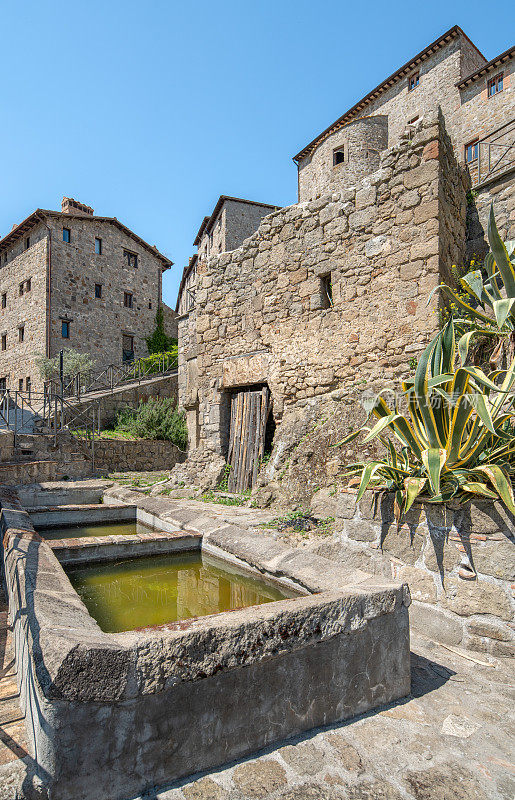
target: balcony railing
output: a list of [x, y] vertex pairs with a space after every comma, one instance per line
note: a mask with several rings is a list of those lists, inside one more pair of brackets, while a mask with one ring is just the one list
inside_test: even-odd
[[515, 168], [515, 119], [512, 120], [494, 131], [484, 138], [479, 140], [478, 144], [477, 161], [468, 165], [473, 185], [478, 185], [493, 179], [510, 170]]

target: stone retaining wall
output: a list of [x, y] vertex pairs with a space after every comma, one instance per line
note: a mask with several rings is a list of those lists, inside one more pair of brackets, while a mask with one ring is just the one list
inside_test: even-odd
[[135, 471], [155, 471], [172, 469], [176, 464], [184, 462], [187, 454], [171, 442], [158, 440], [147, 440], [97, 439], [95, 443], [95, 470], [112, 472]]
[[515, 655], [515, 519], [500, 502], [474, 501], [467, 507], [455, 509], [434, 504], [415, 504], [398, 528], [394, 518], [393, 495], [380, 496], [367, 492], [357, 507], [355, 491], [319, 490], [312, 500], [311, 507], [318, 517], [334, 517], [336, 533], [330, 538], [320, 540], [313, 546], [316, 552], [341, 563], [405, 581], [409, 584], [413, 602], [411, 613], [412, 624], [439, 641], [501, 656]]

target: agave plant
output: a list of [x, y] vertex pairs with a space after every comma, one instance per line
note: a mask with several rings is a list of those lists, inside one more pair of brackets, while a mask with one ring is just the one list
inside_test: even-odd
[[[492, 204], [490, 208], [487, 232], [490, 251], [484, 259], [483, 270], [472, 270], [459, 280], [463, 292], [457, 292], [445, 284], [436, 287], [429, 296], [428, 304], [435, 291], [440, 291], [451, 301], [456, 329], [463, 333], [468, 332], [467, 338], [462, 338], [461, 347], [468, 348], [470, 340], [475, 333], [508, 337], [508, 349], [510, 361], [515, 351], [514, 333], [515, 329], [515, 241], [502, 241], [497, 228]], [[506, 342], [501, 339], [490, 359], [495, 364], [506, 348]]]
[[455, 329], [452, 317], [445, 327], [431, 342], [420, 357], [414, 378], [401, 384], [408, 412], [406, 416], [396, 405], [391, 409], [380, 392], [376, 397], [371, 414], [379, 419], [372, 428], [365, 425], [338, 444], [343, 445], [365, 432], [364, 444], [379, 436], [386, 449], [386, 459], [350, 465], [346, 475], [360, 475], [358, 501], [368, 487], [384, 487], [396, 491], [396, 498], [400, 513], [405, 513], [419, 495], [432, 502], [444, 502], [452, 499], [463, 502], [475, 495], [501, 500], [515, 514], [515, 505], [511, 481], [515, 471], [515, 437], [512, 430], [513, 387], [515, 380], [515, 358], [507, 370], [498, 370], [487, 376], [479, 367], [465, 366], [466, 348], [462, 346], [459, 366], [455, 369], [456, 353]]

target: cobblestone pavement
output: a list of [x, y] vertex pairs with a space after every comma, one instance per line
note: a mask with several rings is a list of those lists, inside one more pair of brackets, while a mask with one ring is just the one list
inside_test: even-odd
[[[301, 738], [282, 743], [250, 758], [163, 790], [149, 792], [136, 800], [409, 800], [513, 800], [515, 793], [513, 690], [513, 665], [510, 661], [466, 654], [445, 648], [418, 634], [412, 637], [412, 694], [405, 700], [342, 724], [310, 732]], [[19, 709], [13, 666], [12, 645], [7, 628], [6, 608], [3, 602], [0, 614], [0, 800], [44, 799], [44, 794], [31, 792], [33, 762], [27, 751], [23, 719]]]

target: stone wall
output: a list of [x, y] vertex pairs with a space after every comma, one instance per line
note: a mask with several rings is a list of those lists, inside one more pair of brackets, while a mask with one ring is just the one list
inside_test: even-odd
[[[159, 259], [109, 222], [103, 222], [95, 217], [50, 217], [52, 232], [52, 299], [50, 328], [51, 334], [50, 355], [55, 355], [63, 347], [71, 347], [90, 354], [97, 364], [122, 363], [122, 334], [133, 336], [135, 358], [148, 354], [145, 337], [149, 336], [155, 326], [155, 316], [161, 297], [161, 282], [162, 264]], [[138, 267], [129, 267], [123, 253], [125, 249], [138, 255]], [[63, 318], [70, 320], [70, 339], [64, 340], [61, 335], [61, 322]], [[63, 224], [71, 230], [71, 243], [62, 242]], [[95, 254], [95, 237], [102, 238], [102, 254]], [[132, 309], [124, 306], [125, 292], [132, 294]], [[102, 285], [102, 298], [95, 298], [95, 284]]]
[[[6, 336], [6, 351], [2, 350], [0, 345], [0, 378], [5, 378], [7, 387], [13, 389], [26, 389], [26, 382], [29, 377], [32, 388], [37, 388], [39, 381], [39, 374], [33, 356], [38, 353], [44, 355], [46, 351], [46, 306], [47, 284], [48, 243], [46, 227], [40, 224], [30, 234], [30, 243], [27, 249], [16, 248], [9, 252], [9, 261], [2, 260], [2, 266], [0, 270], [0, 295], [6, 294], [6, 308], [0, 308], [0, 336]], [[23, 342], [20, 342], [19, 329], [23, 327]], [[20, 294], [20, 284], [23, 284], [23, 294]], [[27, 280], [30, 280], [30, 290], [28, 290]]]
[[[362, 117], [350, 122], [336, 133], [323, 141], [316, 149], [310, 158], [306, 159], [299, 174], [299, 202], [311, 201], [330, 191], [339, 191], [343, 188], [356, 183], [379, 168], [380, 160], [380, 152], [388, 146], [388, 116], [379, 114], [375, 116]], [[334, 150], [343, 151], [345, 161], [334, 164]]]
[[473, 501], [468, 507], [454, 508], [428, 504], [415, 504], [398, 528], [394, 515], [392, 495], [376, 496], [368, 491], [357, 507], [355, 490], [319, 490], [312, 499], [311, 509], [319, 518], [335, 517], [335, 533], [330, 537], [320, 539], [309, 545], [317, 553], [348, 567], [358, 568], [408, 582], [413, 600], [410, 615], [414, 625], [439, 641], [501, 656], [515, 656], [514, 603], [513, 583], [515, 579], [515, 518], [499, 503]]
[[171, 470], [176, 464], [181, 463], [186, 459], [186, 453], [180, 450], [172, 442], [156, 440], [142, 440], [100, 439], [95, 441], [95, 471], [100, 472], [148, 471]]
[[[399, 142], [408, 124], [414, 119], [419, 120], [441, 108], [458, 163], [465, 164], [465, 146], [476, 139], [481, 139], [513, 119], [513, 81], [514, 59], [508, 60], [497, 69], [492, 69], [461, 88], [456, 84], [484, 65], [485, 59], [467, 38], [459, 34], [411, 70], [419, 72], [419, 84], [408, 92], [408, 76], [398, 78], [355, 112], [353, 122], [332, 132], [323, 133], [311, 152], [299, 159], [299, 200], [311, 200], [326, 192], [346, 186], [346, 169], [332, 167], [332, 151], [345, 141], [356, 124], [368, 118], [385, 117], [387, 122], [388, 147]], [[504, 87], [501, 93], [488, 97], [487, 88], [488, 80], [502, 71], [504, 75]], [[470, 167], [473, 180], [477, 169], [473, 162]], [[349, 170], [354, 159], [349, 146]], [[501, 151], [493, 149], [493, 157], [497, 158]], [[364, 131], [363, 140], [370, 136], [370, 132]], [[359, 171], [359, 163], [354, 168]]]
[[[63, 348], [73, 348], [90, 355], [98, 365], [122, 363], [122, 334], [133, 336], [135, 357], [147, 355], [146, 338], [154, 329], [156, 311], [161, 300], [162, 260], [108, 220], [92, 216], [40, 212], [45, 221], [35, 220], [33, 226], [12, 243], [8, 240], [0, 251], [0, 296], [6, 293], [6, 308], [0, 308], [0, 337], [6, 334], [6, 351], [0, 349], [0, 379], [5, 378], [9, 389], [27, 388], [27, 377], [33, 391], [41, 391], [43, 383], [35, 359], [37, 354], [55, 356]], [[124, 248], [138, 254], [138, 268], [128, 266], [123, 254]], [[70, 338], [62, 338], [62, 320], [70, 322]], [[132, 309], [124, 306], [124, 292], [132, 294]], [[102, 254], [95, 253], [95, 238], [102, 239]], [[63, 227], [70, 229], [70, 242], [63, 242]], [[95, 283], [101, 286], [101, 298], [95, 297]], [[23, 343], [19, 338], [19, 330], [22, 326], [24, 331]]]
[[[440, 118], [425, 119], [411, 140], [406, 136], [399, 145], [382, 154], [380, 169], [353, 187], [271, 213], [243, 246], [198, 266], [195, 344], [197, 376], [191, 387], [192, 413], [197, 414], [198, 447], [193, 457], [196, 465], [224, 456], [228, 432], [228, 404], [231, 390], [238, 386], [267, 382], [272, 393], [274, 420], [279, 423], [271, 463], [274, 478], [288, 469], [289, 454], [307, 432], [327, 419], [333, 440], [365, 416], [359, 401], [364, 390], [382, 388], [386, 383], [409, 373], [409, 359], [421, 351], [439, 324], [434, 305], [426, 307], [428, 293], [461, 257], [465, 239], [465, 182], [453, 158], [452, 148]], [[326, 307], [321, 278], [331, 274], [332, 304]], [[325, 465], [332, 460], [334, 451], [324, 450]], [[297, 487], [303, 497], [309, 489], [305, 484]], [[192, 403], [198, 399], [198, 413]]]
[[[419, 86], [408, 92], [408, 76], [400, 79], [374, 99], [368, 102], [356, 116], [384, 115], [388, 117], [388, 146], [391, 147], [399, 142], [409, 122], [416, 117], [422, 118], [428, 114], [434, 114], [440, 106], [456, 147], [458, 143], [459, 133], [455, 123], [456, 111], [459, 107], [459, 92], [455, 85], [462, 76], [461, 54], [463, 43], [462, 37], [453, 39], [421, 63], [419, 67]], [[311, 157], [307, 156], [299, 161], [299, 176], [300, 198], [304, 196], [304, 179], [312, 180], [310, 163], [318, 149], [330, 152], [339, 144], [339, 139], [346, 136], [341, 130], [326, 137], [319, 145]], [[414, 68], [412, 72], [418, 71]]]

